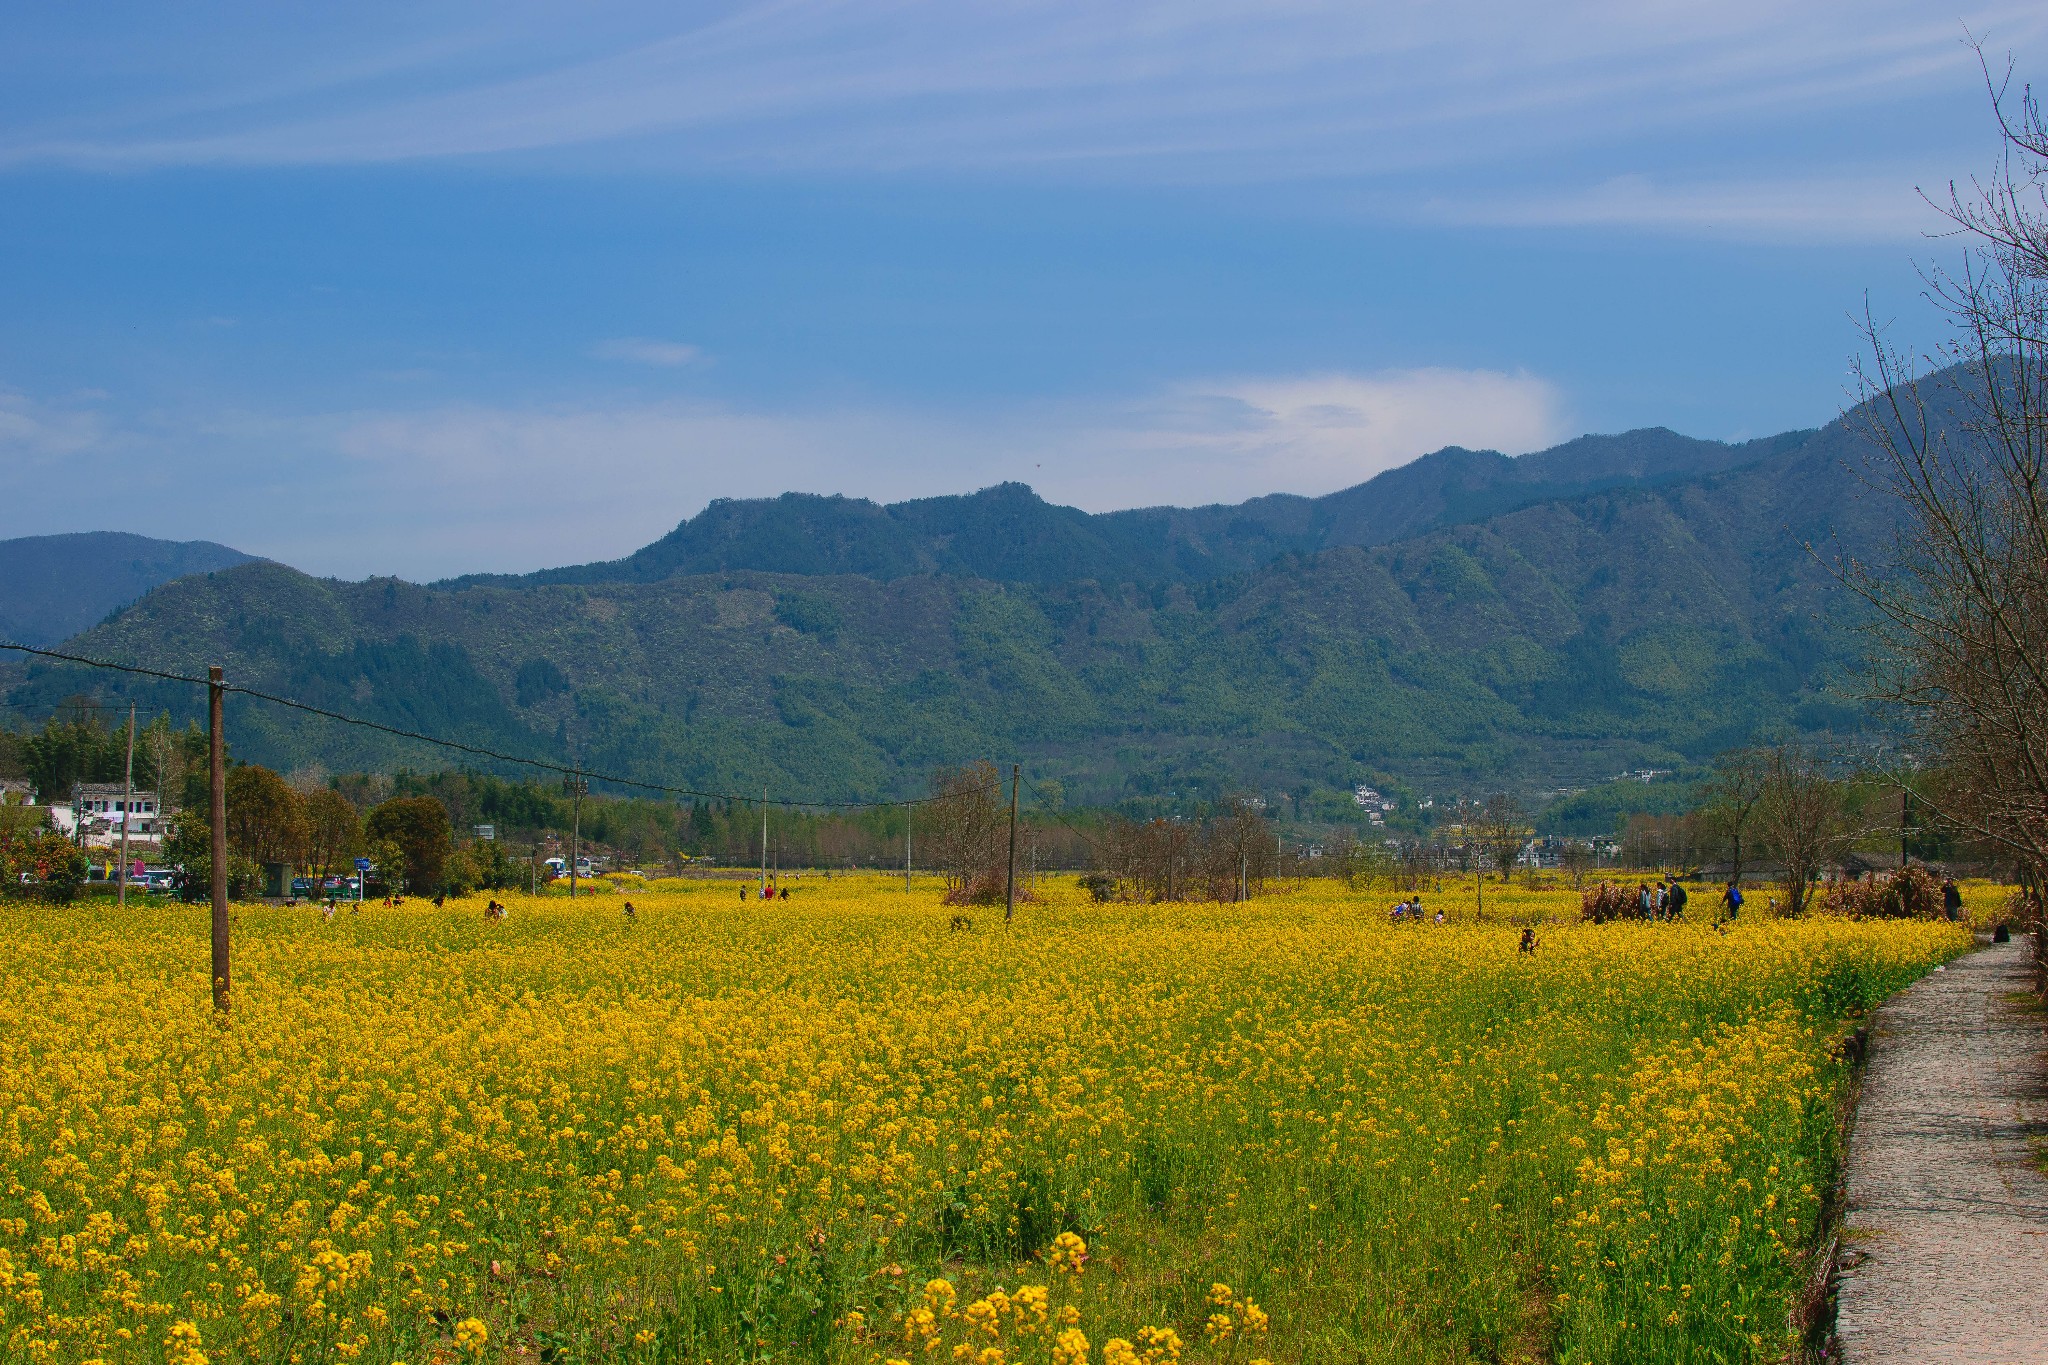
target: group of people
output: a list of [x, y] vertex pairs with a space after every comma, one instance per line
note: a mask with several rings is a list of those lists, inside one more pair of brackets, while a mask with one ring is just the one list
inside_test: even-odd
[[[792, 887], [779, 887], [771, 881], [759, 890], [759, 898], [763, 900], [786, 899], [792, 894]], [[745, 903], [749, 898], [749, 888], [743, 883], [739, 889], [740, 900]]]
[[[1390, 920], [1394, 923], [1423, 923], [1427, 919], [1420, 894], [1415, 894], [1395, 906], [1390, 913]], [[1440, 925], [1446, 922], [1446, 914], [1439, 908], [1428, 922]]]
[[1689, 898], [1685, 886], [1673, 876], [1654, 883], [1639, 883], [1637, 900], [1639, 917], [1648, 920], [1673, 920], [1682, 918]]

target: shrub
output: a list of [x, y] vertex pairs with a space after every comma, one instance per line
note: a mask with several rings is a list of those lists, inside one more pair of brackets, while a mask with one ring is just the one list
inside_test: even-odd
[[1820, 893], [1817, 907], [1821, 913], [1851, 918], [1918, 919], [1936, 919], [1942, 915], [1941, 885], [1924, 869], [1910, 866], [1896, 873], [1828, 884]]
[[47, 829], [8, 829], [0, 831], [0, 895], [51, 902], [67, 902], [75, 897], [86, 878], [89, 864], [86, 854], [61, 834]]
[[1092, 901], [1099, 904], [1113, 901], [1118, 898], [1118, 880], [1113, 874], [1098, 871], [1085, 874], [1078, 878], [1078, 885], [1088, 893]]
[[1595, 923], [1606, 923], [1615, 919], [1635, 916], [1640, 910], [1638, 894], [1613, 883], [1604, 881], [1582, 892], [1582, 919]]

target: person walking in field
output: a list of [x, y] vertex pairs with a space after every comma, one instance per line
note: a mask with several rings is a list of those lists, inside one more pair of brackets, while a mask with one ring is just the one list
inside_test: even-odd
[[1953, 877], [1944, 880], [1942, 888], [1943, 907], [1946, 919], [1951, 922], [1959, 921], [1963, 905], [1961, 893]]
[[1655, 919], [1655, 900], [1647, 884], [1639, 882], [1638, 906], [1639, 916], [1646, 920]]
[[1689, 896], [1682, 883], [1675, 877], [1670, 880], [1668, 896], [1668, 917], [1674, 920], [1683, 920]]
[[636, 920], [637, 916], [635, 908], [630, 900], [626, 900], [623, 907], [624, 917], [629, 922]]
[[1721, 906], [1726, 910], [1726, 918], [1731, 921], [1737, 918], [1743, 903], [1743, 896], [1736, 881], [1730, 880], [1720, 899]]
[[1519, 944], [1519, 954], [1523, 956], [1534, 956], [1538, 941], [1533, 927], [1525, 926], [1522, 931]]

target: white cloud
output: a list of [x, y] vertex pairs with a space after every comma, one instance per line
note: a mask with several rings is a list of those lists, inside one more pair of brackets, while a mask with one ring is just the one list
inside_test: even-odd
[[1117, 420], [1092, 422], [1061, 441], [1079, 456], [1079, 469], [1054, 457], [1062, 478], [1084, 479], [1070, 500], [1093, 510], [1150, 503], [1233, 501], [1278, 491], [1318, 494], [1343, 488], [1446, 445], [1498, 449], [1514, 455], [1555, 443], [1566, 435], [1561, 397], [1550, 383], [1532, 375], [1479, 370], [1417, 369], [1363, 375], [1334, 373], [1289, 377], [1253, 377], [1187, 386], [1127, 409]]
[[662, 367], [679, 367], [693, 364], [704, 357], [700, 347], [683, 343], [656, 339], [627, 337], [606, 340], [596, 344], [591, 353], [598, 358], [623, 361]]

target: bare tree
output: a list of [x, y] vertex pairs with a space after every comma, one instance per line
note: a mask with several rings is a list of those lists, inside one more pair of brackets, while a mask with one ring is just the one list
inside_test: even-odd
[[1856, 817], [1856, 803], [1848, 784], [1838, 779], [1821, 757], [1805, 746], [1787, 743], [1762, 751], [1762, 793], [1758, 805], [1760, 829], [1783, 865], [1787, 915], [1803, 914], [1812, 884], [1823, 871], [1839, 862], [1863, 831]]
[[1587, 872], [1593, 866], [1595, 859], [1593, 847], [1587, 840], [1569, 839], [1562, 844], [1559, 855], [1559, 864], [1570, 879], [1574, 889], [1581, 889]]
[[1532, 833], [1526, 812], [1518, 799], [1503, 793], [1491, 796], [1477, 811], [1468, 828], [1484, 859], [1499, 871], [1504, 881], [1510, 878], [1516, 861]]
[[1001, 899], [1008, 852], [1008, 814], [995, 764], [984, 760], [961, 768], [941, 770], [932, 780], [933, 799], [920, 812], [920, 826], [926, 829], [924, 855], [927, 862], [943, 871], [948, 895], [955, 899]]
[[[1880, 662], [1873, 691], [1905, 716], [1924, 760], [1943, 768], [1945, 781], [1922, 801], [1951, 833], [2010, 857], [2031, 886], [2048, 885], [2048, 125], [2029, 86], [2012, 96], [2010, 71], [1996, 79], [1986, 77], [2003, 140], [2003, 157], [1990, 177], [1950, 187], [1945, 209], [1968, 248], [1957, 268], [1928, 273], [1929, 292], [1954, 325], [1949, 343], [1918, 359], [1891, 350], [1872, 324], [1864, 412], [1878, 455], [1877, 476], [1899, 498], [1906, 515], [1888, 564], [1848, 566], [1847, 579], [1876, 609]], [[2048, 952], [2048, 934], [2036, 933], [2036, 954]]]
[[1237, 900], [1258, 894], [1275, 871], [1276, 854], [1270, 825], [1258, 807], [1245, 797], [1233, 797], [1223, 811], [1211, 817], [1200, 830], [1200, 859], [1203, 872], [1211, 884], [1211, 894], [1214, 899]]
[[1757, 824], [1757, 811], [1763, 799], [1766, 767], [1763, 755], [1754, 749], [1736, 749], [1717, 755], [1712, 773], [1701, 789], [1702, 801], [1696, 812], [1698, 827], [1716, 851], [1725, 853], [1731, 865], [1730, 879], [1739, 882], [1743, 874]]

